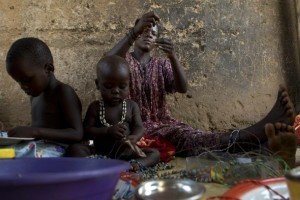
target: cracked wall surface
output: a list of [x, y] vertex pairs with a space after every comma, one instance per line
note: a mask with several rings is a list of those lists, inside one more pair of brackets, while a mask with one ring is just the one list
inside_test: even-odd
[[[187, 94], [175, 94], [168, 97], [170, 110], [173, 116], [197, 128], [208, 130], [221, 130], [238, 127], [245, 127], [261, 119], [272, 107], [275, 102], [279, 83], [284, 83], [288, 85], [295, 102], [299, 99], [297, 94], [298, 62], [295, 52], [297, 42], [294, 36], [293, 12], [286, 11], [293, 8], [293, 0], [286, 0], [179, 0], [168, 1], [160, 0], [66, 0], [62, 1], [54, 0], [22, 0], [0, 0], [0, 67], [0, 121], [4, 122], [7, 127], [30, 124], [30, 104], [28, 96], [21, 91], [19, 86], [7, 75], [5, 67], [5, 56], [12, 42], [19, 38], [31, 36], [40, 38], [48, 44], [54, 56], [56, 77], [62, 81], [74, 87], [82, 102], [84, 115], [89, 103], [97, 97], [98, 93], [94, 85], [95, 71], [95, 65], [102, 55], [127, 33], [137, 17], [150, 10], [154, 10], [160, 16], [163, 29], [161, 36], [171, 38], [176, 45], [177, 53], [185, 68], [189, 81], [189, 89]], [[164, 56], [159, 51], [155, 49], [154, 54]]]

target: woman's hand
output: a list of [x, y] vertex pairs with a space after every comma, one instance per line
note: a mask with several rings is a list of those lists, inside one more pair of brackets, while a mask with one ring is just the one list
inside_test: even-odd
[[160, 49], [166, 53], [167, 57], [174, 57], [175, 55], [174, 48], [174, 46], [173, 42], [169, 39], [164, 38], [161, 38], [157, 39], [155, 43], [158, 47]]
[[160, 49], [165, 52], [171, 63], [172, 68], [173, 72], [175, 88], [175, 91], [178, 92], [182, 93], [186, 93], [187, 89], [187, 80], [185, 72], [183, 67], [176, 55], [174, 46], [173, 42], [169, 39], [163, 38], [161, 38], [156, 40], [155, 45], [157, 45], [159, 49]]
[[28, 127], [21, 126], [14, 128], [9, 131], [8, 132], [8, 136], [11, 137], [18, 137], [33, 138], [37, 137], [37, 132], [38, 132], [37, 128], [32, 127]]
[[137, 36], [138, 36], [143, 33], [143, 32], [145, 28], [154, 26], [156, 23], [156, 21], [159, 21], [159, 16], [152, 11], [147, 13], [146, 13], [140, 18], [136, 24], [133, 29], [134, 34]]

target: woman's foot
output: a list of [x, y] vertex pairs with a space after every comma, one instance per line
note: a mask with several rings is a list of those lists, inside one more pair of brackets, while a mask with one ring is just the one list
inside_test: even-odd
[[279, 122], [284, 123], [288, 125], [292, 125], [294, 121], [295, 117], [295, 110], [292, 102], [288, 94], [287, 88], [285, 86], [281, 85], [280, 85], [277, 97], [277, 99], [273, 107], [270, 112], [266, 115], [266, 117], [257, 123], [245, 129], [241, 130], [241, 134], [240, 141], [242, 142], [263, 143], [267, 141], [267, 137], [265, 133], [265, 125], [268, 123], [274, 123]]
[[294, 121], [296, 115], [294, 107], [292, 102], [288, 94], [287, 88], [285, 86], [281, 85], [280, 84], [277, 98], [277, 99], [272, 109], [271, 110], [264, 119], [264, 120], [269, 122], [272, 123], [278, 122], [282, 122], [289, 125], [292, 125]]
[[278, 122], [274, 124], [270, 123], [269, 123], [265, 125], [265, 133], [268, 139], [268, 146], [271, 151], [276, 155], [280, 157], [287, 162], [287, 163], [291, 168], [295, 166], [295, 156], [297, 148], [297, 142], [298, 140], [293, 127], [284, 123], [280, 123]]

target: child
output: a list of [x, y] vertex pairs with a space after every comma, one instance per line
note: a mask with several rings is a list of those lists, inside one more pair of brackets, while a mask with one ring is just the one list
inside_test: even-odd
[[[79, 99], [73, 88], [57, 80], [54, 74], [54, 69], [53, 58], [49, 48], [44, 42], [36, 38], [22, 38], [13, 43], [7, 54], [6, 61], [6, 66], [8, 74], [18, 83], [23, 91], [31, 97], [31, 105], [32, 123], [31, 127], [20, 126], [8, 131], [8, 137], [22, 137], [40, 139], [39, 141], [32, 141], [27, 145], [23, 143], [14, 146], [17, 152], [17, 157], [24, 156], [46, 157], [59, 156], [64, 155], [64, 146], [67, 144], [77, 142], [81, 140], [83, 135], [83, 130], [81, 118], [82, 107]], [[65, 145], [57, 145], [57, 143], [64, 143]], [[56, 143], [52, 145], [49, 141]]]
[[[129, 91], [129, 70], [127, 62], [123, 58], [116, 56], [109, 56], [101, 59], [97, 65], [97, 74], [96, 85], [98, 90], [100, 90], [102, 98], [100, 101], [95, 101], [90, 104], [84, 121], [84, 125], [86, 137], [94, 141], [95, 153], [118, 159], [129, 160], [135, 159], [136, 163], [141, 164], [144, 166], [150, 166], [156, 164], [159, 160], [159, 151], [152, 149], [144, 149], [141, 151], [135, 144], [143, 135], [144, 130], [138, 106], [133, 100], [124, 100], [127, 98]], [[86, 156], [91, 153], [87, 149], [83, 150], [82, 148], [78, 151], [76, 156]]]

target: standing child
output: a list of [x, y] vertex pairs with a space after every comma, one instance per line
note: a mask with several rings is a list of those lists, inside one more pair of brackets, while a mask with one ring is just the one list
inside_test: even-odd
[[62, 156], [65, 152], [65, 148], [68, 144], [80, 141], [83, 135], [83, 130], [81, 118], [82, 107], [79, 99], [73, 88], [57, 80], [54, 74], [54, 69], [53, 58], [49, 48], [44, 42], [36, 38], [22, 38], [13, 43], [7, 54], [6, 61], [6, 66], [8, 74], [18, 83], [23, 91], [31, 97], [31, 104], [32, 124], [30, 127], [20, 126], [8, 131], [8, 137], [22, 137], [40, 139], [26, 143], [21, 143], [12, 147], [16, 149], [17, 157], [25, 156], [44, 157]]
[[[98, 90], [100, 90], [102, 98], [100, 101], [95, 101], [90, 104], [84, 121], [84, 126], [87, 139], [94, 140], [95, 153], [107, 156], [112, 158], [135, 161], [145, 166], [150, 166], [156, 164], [159, 160], [159, 152], [153, 149], [143, 149], [143, 152], [136, 146], [136, 142], [143, 136], [144, 129], [142, 123], [139, 109], [137, 105], [134, 101], [126, 99], [129, 92], [129, 70], [127, 62], [123, 58], [116, 56], [108, 56], [101, 59], [97, 65], [97, 74], [96, 85]], [[77, 153], [73, 154], [75, 156], [86, 156], [92, 153], [87, 149], [81, 148], [77, 148]], [[74, 148], [76, 150], [75, 145]]]

